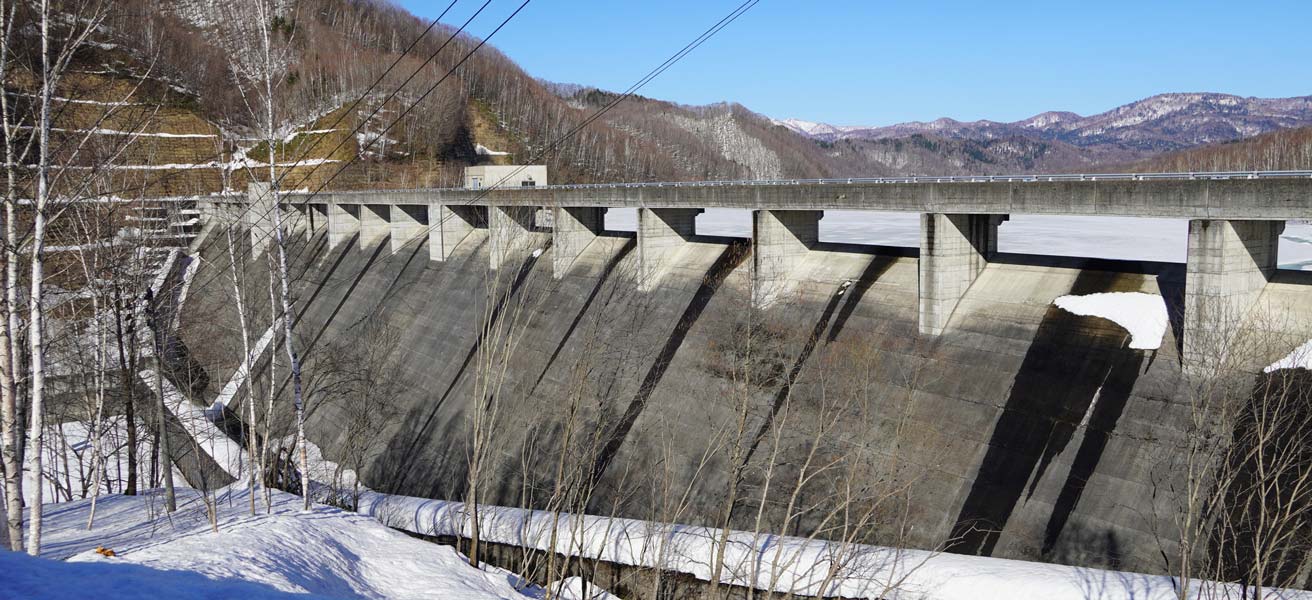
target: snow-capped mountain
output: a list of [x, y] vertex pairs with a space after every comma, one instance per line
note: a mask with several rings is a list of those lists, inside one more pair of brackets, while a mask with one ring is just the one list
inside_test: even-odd
[[1065, 142], [1078, 147], [1117, 147], [1127, 151], [1160, 152], [1248, 137], [1283, 128], [1312, 125], [1312, 96], [1275, 99], [1255, 98], [1213, 93], [1168, 93], [1154, 96], [1087, 117], [1068, 112], [1045, 112], [1023, 120], [1009, 123], [985, 120], [965, 122], [942, 118], [929, 122], [912, 122], [879, 127], [837, 127], [826, 124], [790, 119], [776, 122], [798, 133], [822, 140], [851, 139], [879, 140], [925, 134], [963, 140], [984, 141], [1010, 137], [1024, 137]]

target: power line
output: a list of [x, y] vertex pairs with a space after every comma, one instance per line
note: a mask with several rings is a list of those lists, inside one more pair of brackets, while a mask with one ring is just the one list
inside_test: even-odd
[[[528, 162], [536, 162], [557, 148], [561, 144], [625, 100], [637, 93], [640, 89], [670, 68], [756, 5], [761, 0], [746, 0], [679, 50], [651, 70], [628, 88], [619, 96], [595, 112], [579, 124], [547, 145]], [[476, 203], [507, 180], [520, 172], [526, 164], [500, 179], [496, 184], [463, 204], [467, 205]], [[331, 176], [313, 192], [298, 201], [300, 206], [306, 205], [332, 181]], [[422, 237], [443, 224], [446, 219], [442, 218], [414, 234], [417, 237]], [[333, 177], [342, 172], [346, 166], [334, 173]], [[297, 258], [305, 250], [297, 251]], [[275, 197], [275, 206], [278, 201]]]
[[[432, 85], [417, 99], [412, 103], [394, 120], [381, 131], [378, 136], [365, 145], [358, 154], [344, 164], [312, 192], [302, 204], [306, 203], [321, 191], [365, 152], [384, 136], [389, 129], [398, 123], [439, 86], [469, 60], [472, 55], [480, 49], [524, 9], [533, 0], [524, 0], [515, 11], [505, 18], [499, 25], [468, 52], [437, 81]], [[262, 219], [267, 218], [273, 210], [281, 210], [276, 197], [271, 206], [258, 216]], [[244, 261], [248, 252], [254, 251], [258, 244], [252, 243], [250, 249], [243, 249], [240, 258]], [[239, 217], [243, 217], [254, 207], [248, 203], [239, 213]], [[261, 199], [272, 193], [272, 188], [261, 195]], [[213, 278], [206, 280], [203, 285], [208, 284]], [[450, 38], [454, 39], [459, 31]], [[266, 243], [269, 240], [261, 240]]]

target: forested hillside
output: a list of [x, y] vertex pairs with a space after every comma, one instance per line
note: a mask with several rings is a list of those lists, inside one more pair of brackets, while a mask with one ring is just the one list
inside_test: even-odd
[[1276, 131], [1249, 138], [1165, 154], [1132, 165], [1131, 170], [1143, 172], [1223, 171], [1258, 170], [1303, 170], [1312, 169], [1312, 127]]
[[[68, 79], [66, 97], [91, 98], [104, 104], [65, 102], [61, 129], [75, 132], [96, 131], [97, 156], [113, 155], [122, 165], [99, 191], [126, 197], [244, 190], [246, 179], [267, 177], [257, 167], [273, 160], [289, 168], [282, 185], [289, 189], [455, 186], [465, 165], [493, 162], [541, 162], [550, 165], [552, 182], [873, 177], [882, 175], [997, 174], [1019, 172], [1080, 172], [1122, 168], [1131, 161], [1148, 159], [1137, 169], [1194, 170], [1288, 164], [1292, 156], [1306, 156], [1306, 134], [1284, 133], [1312, 116], [1307, 99], [1263, 100], [1212, 94], [1165, 94], [1086, 118], [1071, 113], [1044, 113], [1016, 124], [943, 120], [877, 128], [839, 128], [799, 121], [777, 121], [734, 103], [688, 106], [633, 95], [594, 120], [588, 120], [618, 97], [615, 93], [575, 84], [554, 84], [531, 77], [493, 46], [443, 23], [426, 31], [429, 24], [384, 0], [306, 0], [282, 3], [274, 42], [286, 51], [275, 63], [280, 83], [272, 89], [278, 140], [271, 150], [258, 131], [265, 105], [242, 83], [260, 64], [249, 16], [215, 0], [121, 0], [95, 39], [75, 57], [77, 76]], [[1252, 142], [1197, 151], [1177, 149], [1276, 129]], [[1303, 155], [1280, 151], [1284, 144], [1302, 144]]]

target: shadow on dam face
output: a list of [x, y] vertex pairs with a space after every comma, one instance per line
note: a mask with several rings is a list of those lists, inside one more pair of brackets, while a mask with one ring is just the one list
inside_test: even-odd
[[770, 410], [749, 445], [745, 462], [750, 462], [760, 443], [773, 426], [778, 414], [789, 397], [805, 366], [823, 336], [825, 344], [833, 342], [838, 336], [866, 293], [895, 261], [895, 257], [875, 255], [860, 276], [849, 285], [839, 284], [831, 295], [783, 382], [775, 393]]
[[[497, 295], [496, 302], [489, 313], [487, 319], [482, 325], [481, 330], [446, 389], [436, 401], [432, 403], [426, 416], [409, 443], [400, 451], [399, 456], [392, 464], [396, 465], [391, 481], [390, 489], [392, 493], [398, 493], [403, 489], [415, 464], [414, 457], [416, 452], [424, 447], [432, 438], [426, 435], [432, 426], [439, 411], [462, 380], [464, 375], [486, 341], [488, 335], [500, 318], [508, 302], [517, 295], [531, 274], [542, 253], [534, 253], [525, 258], [505, 291]], [[387, 454], [391, 455], [398, 450], [394, 447], [389, 447]], [[550, 248], [550, 241], [544, 248]]]
[[634, 398], [626, 409], [619, 422], [607, 437], [606, 442], [598, 454], [591, 471], [592, 482], [599, 482], [628, 435], [685, 339], [729, 274], [749, 256], [749, 246], [745, 241], [734, 239], [727, 245], [721, 255], [712, 265], [648, 370]]
[[[1131, 394], [1145, 358], [1144, 352], [1128, 348], [1129, 336], [1089, 332], [1101, 318], [1078, 316], [1052, 305], [1047, 310], [1012, 385], [1011, 392], [993, 430], [985, 456], [952, 529], [946, 549], [954, 553], [992, 555], [1001, 533], [1019, 503], [1031, 498], [1052, 461], [1082, 432], [1083, 436], [1046, 524], [1042, 554], [1050, 555], [1093, 474]], [[1113, 291], [1122, 275], [1104, 272], [1084, 271], [1077, 278], [1069, 294], [1077, 295]], [[1118, 557], [1108, 555], [1107, 560], [1114, 563]]]
[[555, 362], [592, 306], [594, 302], [617, 267], [637, 246], [636, 236], [629, 239], [613, 257], [607, 262], [593, 287], [582, 306], [573, 319], [526, 395], [532, 397], [540, 384]]

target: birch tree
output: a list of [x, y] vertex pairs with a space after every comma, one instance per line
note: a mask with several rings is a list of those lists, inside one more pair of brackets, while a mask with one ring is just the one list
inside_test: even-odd
[[17, 381], [20, 349], [17, 336], [19, 317], [17, 290], [19, 258], [17, 248], [16, 205], [19, 186], [19, 165], [23, 163], [34, 138], [29, 136], [21, 149], [16, 138], [18, 123], [10, 96], [13, 85], [14, 68], [11, 44], [14, 39], [14, 25], [18, 3], [13, 0], [0, 0], [0, 85], [0, 124], [3, 128], [6, 185], [4, 197], [4, 237], [0, 241], [4, 255], [3, 296], [3, 313], [0, 317], [0, 387], [0, 453], [3, 457], [8, 540], [12, 550], [21, 551], [23, 546], [22, 446], [23, 431], [19, 416]]
[[[267, 149], [267, 188], [262, 190], [261, 199], [271, 204], [267, 214], [256, 214], [257, 218], [271, 217], [277, 262], [275, 270], [279, 285], [279, 309], [277, 313], [281, 314], [283, 343], [289, 363], [296, 423], [296, 436], [301, 474], [301, 492], [304, 508], [308, 511], [310, 504], [307, 450], [305, 446], [304, 421], [305, 411], [301, 367], [293, 332], [293, 301], [291, 297], [286, 235], [280, 198], [278, 152], [279, 146], [277, 106], [279, 98], [277, 93], [285, 82], [293, 55], [292, 40], [295, 29], [295, 15], [282, 14], [283, 3], [276, 0], [248, 0], [229, 4], [230, 43], [245, 46], [246, 50], [234, 52], [231, 67], [246, 105], [259, 125], [261, 136]], [[263, 209], [246, 207], [257, 212]]]
[[[43, 420], [46, 380], [44, 309], [45, 247], [47, 228], [56, 215], [58, 197], [52, 192], [51, 177], [55, 166], [50, 137], [55, 116], [52, 111], [55, 93], [75, 54], [100, 27], [109, 11], [109, 2], [89, 2], [70, 7], [63, 4], [53, 5], [50, 0], [41, 0], [36, 18], [40, 49], [38, 82], [39, 90], [36, 100], [34, 128], [36, 137], [35, 176], [33, 207], [34, 219], [30, 242], [31, 269], [28, 305], [28, 329], [31, 401], [27, 458], [32, 500], [26, 549], [31, 555], [39, 555], [40, 549], [42, 506], [42, 455], [44, 448], [44, 424]], [[84, 136], [69, 160], [76, 160], [76, 150], [88, 140]]]

